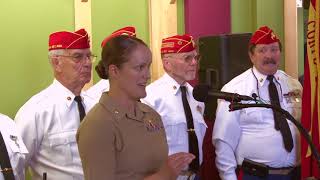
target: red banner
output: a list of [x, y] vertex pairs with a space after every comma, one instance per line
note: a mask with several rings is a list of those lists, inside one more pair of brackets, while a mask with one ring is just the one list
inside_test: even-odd
[[[319, 106], [320, 99], [319, 90], [319, 73], [320, 69], [319, 54], [319, 30], [320, 32], [319, 21], [320, 14], [319, 5], [319, 0], [311, 0], [309, 10], [309, 17], [308, 21], [306, 38], [307, 40], [307, 52], [305, 64], [304, 75], [303, 97], [302, 100], [302, 116], [301, 121], [302, 125], [306, 128], [319, 153], [320, 150], [320, 135], [319, 131], [320, 127], [319, 119], [320, 115]], [[318, 166], [317, 162], [312, 155], [312, 153], [305, 139], [301, 136], [301, 161], [302, 179], [309, 177], [315, 177], [320, 178], [319, 166]]]

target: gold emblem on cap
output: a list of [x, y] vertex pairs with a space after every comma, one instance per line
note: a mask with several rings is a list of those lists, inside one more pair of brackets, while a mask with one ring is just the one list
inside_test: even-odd
[[175, 90], [178, 88], [174, 85], [173, 88]]
[[68, 100], [70, 101], [71, 99], [72, 98], [68, 96], [67, 99]]
[[177, 43], [178, 45], [182, 45], [183, 42], [182, 41], [178, 41]]

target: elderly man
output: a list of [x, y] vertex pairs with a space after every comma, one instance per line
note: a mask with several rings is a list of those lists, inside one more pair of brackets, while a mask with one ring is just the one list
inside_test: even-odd
[[[107, 79], [102, 79], [93, 86], [91, 87], [87, 90], [87, 94], [92, 97], [97, 99], [98, 102], [103, 92], [109, 91], [109, 80]], [[107, 41], [108, 41], [112, 38], [121, 35], [126, 35], [136, 37], [135, 28], [136, 27], [130, 26], [126, 26], [128, 27], [124, 27], [115, 31], [104, 39], [101, 44], [101, 48], [103, 48]]]
[[63, 31], [52, 33], [49, 38], [49, 57], [55, 79], [51, 85], [39, 93], [34, 96], [21, 107], [16, 116], [15, 120], [25, 143], [30, 153], [27, 157], [27, 165], [32, 169], [33, 180], [37, 180], [42, 179], [42, 175], [46, 173], [48, 179], [71, 180], [85, 179], [84, 178], [76, 141], [76, 133], [80, 123], [86, 113], [94, 104], [94, 100], [88, 97], [81, 91], [85, 84], [89, 82], [91, 78], [91, 69], [94, 56], [91, 51], [88, 34], [83, 28], [74, 32]]
[[[284, 180], [289, 180], [299, 176], [295, 173], [299, 162], [299, 133], [295, 126], [282, 115], [278, 112], [265, 108], [248, 108], [236, 111], [229, 112], [229, 102], [219, 99], [216, 114], [216, 118], [213, 133], [213, 141], [216, 151], [216, 165], [219, 171], [220, 177], [224, 180], [236, 180], [236, 167], [242, 170], [244, 180], [275, 180], [279, 179]], [[301, 86], [299, 82], [280, 70], [278, 70], [281, 57], [281, 44], [276, 34], [268, 26], [262, 26], [255, 32], [250, 40], [248, 54], [254, 66], [233, 79], [222, 88], [223, 91], [241, 94], [251, 96], [254, 92], [257, 96], [257, 100], [263, 103], [269, 103], [272, 105], [279, 106], [288, 111], [296, 118], [300, 118], [301, 104]]]
[[28, 152], [25, 146], [14, 122], [14, 121], [7, 116], [0, 114], [0, 180], [25, 180], [24, 172], [25, 158]]
[[164, 69], [166, 73], [159, 79], [148, 85], [146, 89], [147, 95], [142, 101], [155, 109], [161, 116], [165, 128], [169, 150], [169, 154], [173, 154], [179, 152], [189, 152], [195, 155], [196, 157], [184, 172], [178, 179], [197, 179], [196, 175], [198, 172], [203, 157], [202, 148], [203, 140], [207, 126], [206, 125], [203, 118], [204, 104], [195, 100], [192, 95], [193, 88], [187, 81], [192, 80], [195, 78], [198, 66], [199, 56], [195, 48], [195, 44], [192, 37], [189, 35], [176, 35], [162, 40], [161, 55]]

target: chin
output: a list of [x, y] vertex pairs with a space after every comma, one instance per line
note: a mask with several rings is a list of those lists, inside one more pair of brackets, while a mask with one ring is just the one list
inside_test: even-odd
[[139, 99], [143, 98], [147, 96], [146, 91], [142, 92], [139, 93], [137, 98]]

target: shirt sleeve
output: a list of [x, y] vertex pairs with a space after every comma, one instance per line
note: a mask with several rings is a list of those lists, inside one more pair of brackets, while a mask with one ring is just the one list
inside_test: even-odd
[[42, 140], [43, 136], [42, 122], [39, 121], [39, 117], [38, 119], [36, 113], [33, 109], [37, 109], [36, 107], [32, 108], [31, 107], [23, 106], [17, 113], [15, 118], [15, 122], [17, 126], [17, 128], [21, 135], [24, 143], [29, 152], [26, 157], [26, 166], [28, 166], [32, 158], [38, 150]]
[[219, 171], [219, 175], [222, 180], [237, 180], [237, 177], [235, 171], [237, 167], [237, 164], [234, 153], [231, 147], [226, 143], [221, 140], [217, 140], [215, 143], [216, 163], [216, 167], [217, 167]]
[[229, 102], [222, 100], [218, 100], [218, 104], [212, 138], [213, 145], [215, 146], [216, 154], [216, 165], [218, 169], [220, 177], [223, 179], [230, 180], [237, 179], [236, 176], [235, 171], [237, 164], [235, 155], [235, 151], [237, 147], [241, 132], [238, 118], [240, 113], [237, 111], [233, 111], [229, 112]]
[[118, 141], [116, 138], [115, 129], [112, 123], [100, 123], [104, 121], [97, 121], [93, 118], [87, 118], [86, 120], [80, 127], [77, 134], [77, 139], [79, 152], [81, 159], [84, 172], [85, 179], [95, 180], [116, 179], [115, 175], [116, 163], [116, 145]]

